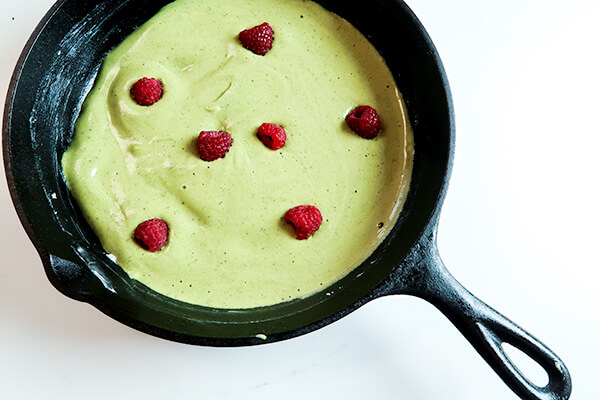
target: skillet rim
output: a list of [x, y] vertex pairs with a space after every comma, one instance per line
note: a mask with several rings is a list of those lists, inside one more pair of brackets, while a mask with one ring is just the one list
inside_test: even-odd
[[[214, 346], [226, 346], [230, 347], [263, 344], [288, 339], [308, 333], [334, 322], [375, 298], [390, 294], [391, 277], [398, 266], [364, 296], [345, 308], [324, 318], [297, 328], [269, 335], [266, 339], [255, 337], [225, 338], [202, 337], [180, 333], [150, 325], [106, 305], [99, 299], [74, 293], [57, 279], [52, 270], [50, 253], [36, 233], [28, 218], [19, 196], [13, 172], [10, 133], [17, 87], [29, 57], [44, 29], [64, 4], [73, 0], [57, 0], [36, 27], [27, 42], [18, 60], [10, 82], [4, 111], [2, 144], [5, 170], [9, 191], [20, 221], [41, 258], [47, 276], [53, 286], [62, 293], [74, 299], [87, 302], [112, 318], [134, 329], [162, 338], [184, 343]], [[455, 124], [453, 104], [447, 76], [437, 50], [428, 34], [408, 5], [401, 0], [394, 0], [403, 8], [411, 22], [421, 36], [421, 40], [433, 57], [433, 64], [439, 77], [444, 92], [448, 116], [448, 159], [444, 168], [442, 181], [434, 203], [423, 225], [420, 233], [410, 247], [414, 246], [430, 229], [435, 229], [439, 215], [440, 208], [446, 193], [452, 168], [455, 138]], [[400, 265], [404, 262], [408, 254], [406, 254]]]

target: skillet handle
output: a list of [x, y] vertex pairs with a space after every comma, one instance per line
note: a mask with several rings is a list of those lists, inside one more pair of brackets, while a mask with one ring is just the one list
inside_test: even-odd
[[[523, 329], [481, 301], [461, 285], [446, 269], [435, 246], [435, 234], [432, 234], [425, 242], [418, 245], [412, 255], [413, 263], [408, 263], [401, 286], [405, 288], [399, 292], [419, 297], [433, 304], [452, 322], [507, 385], [523, 400], [566, 400], [570, 397], [572, 386], [570, 375], [564, 363], [546, 346]], [[548, 374], [548, 384], [543, 387], [537, 386], [520, 371], [507, 355], [502, 347], [502, 343], [507, 343], [517, 348], [539, 364]], [[409, 281], [405, 280], [408, 275]]]

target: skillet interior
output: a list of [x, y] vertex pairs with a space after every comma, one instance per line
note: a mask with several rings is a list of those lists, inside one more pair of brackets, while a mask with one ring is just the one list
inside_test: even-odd
[[[62, 177], [60, 160], [70, 141], [81, 104], [92, 84], [105, 54], [170, 1], [166, 0], [85, 1], [61, 0], [51, 10], [33, 34], [17, 66], [9, 92], [5, 111], [3, 145], [8, 181], [16, 208], [27, 232], [39, 251], [48, 277], [56, 289], [73, 298], [89, 302], [110, 316], [134, 328], [168, 339], [197, 344], [230, 346], [257, 344], [293, 337], [329, 324], [373, 298], [387, 293], [385, 279], [400, 264], [431, 221], [435, 220], [446, 186], [451, 163], [453, 142], [453, 120], [449, 92], [443, 69], [433, 45], [424, 30], [405, 4], [394, 0], [376, 0], [366, 9], [359, 0], [345, 1], [327, 0], [319, 1], [323, 6], [347, 19], [368, 37], [386, 60], [406, 101], [415, 136], [415, 156], [412, 184], [404, 210], [392, 232], [367, 261], [340, 282], [311, 297], [274, 306], [249, 310], [219, 310], [190, 305], [162, 296], [130, 278], [108, 258], [80, 213]], [[256, 334], [266, 334], [267, 340], [256, 338]]]

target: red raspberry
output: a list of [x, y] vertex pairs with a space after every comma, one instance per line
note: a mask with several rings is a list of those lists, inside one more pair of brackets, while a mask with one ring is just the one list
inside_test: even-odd
[[376, 110], [369, 106], [359, 106], [349, 113], [346, 118], [346, 122], [352, 130], [360, 136], [367, 139], [373, 139], [378, 135], [381, 129], [381, 123], [380, 118]]
[[130, 92], [132, 97], [139, 105], [144, 106], [150, 106], [157, 102], [162, 98], [163, 94], [163, 90], [162, 83], [158, 80], [154, 78], [142, 78], [135, 83], [131, 88]]
[[202, 160], [210, 162], [225, 157], [232, 145], [233, 141], [231, 136], [228, 132], [222, 131], [202, 131], [199, 135], [197, 141], [197, 146], [200, 157]]
[[150, 252], [156, 252], [162, 249], [166, 244], [168, 236], [169, 230], [167, 223], [161, 219], [154, 218], [146, 221], [139, 224], [135, 230], [134, 234], [134, 238], [139, 245]]
[[320, 227], [322, 223], [322, 215], [318, 208], [314, 206], [303, 205], [291, 209], [284, 215], [284, 220], [294, 226], [296, 234], [296, 238], [299, 240], [303, 240], [307, 239], [315, 233]]
[[272, 150], [278, 150], [282, 148], [286, 143], [287, 138], [286, 131], [280, 126], [276, 124], [270, 123], [263, 123], [258, 130], [257, 136], [262, 143], [266, 146]]
[[263, 24], [244, 30], [239, 33], [239, 39], [243, 47], [259, 55], [264, 56], [272, 47], [274, 36], [274, 32], [271, 26], [266, 21]]

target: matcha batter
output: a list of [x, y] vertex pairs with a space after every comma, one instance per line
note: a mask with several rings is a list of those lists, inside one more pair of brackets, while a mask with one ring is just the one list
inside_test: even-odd
[[[413, 140], [402, 99], [387, 65], [367, 40], [349, 23], [312, 2], [297, 0], [179, 0], [169, 5], [108, 54], [76, 124], [74, 140], [62, 160], [66, 180], [86, 218], [106, 250], [130, 276], [162, 294], [190, 303], [219, 308], [246, 308], [269, 305], [314, 294], [348, 274], [365, 259], [389, 232], [401, 209], [408, 188], [412, 164]], [[303, 204], [316, 205], [325, 218], [319, 231], [306, 241], [295, 240], [294, 229], [281, 220], [288, 209]], [[364, 104], [377, 108], [384, 128], [375, 140], [362, 139], [348, 128], [343, 118], [354, 107]], [[225, 158], [210, 163], [199, 159], [194, 141], [202, 130], [230, 131], [234, 144]], [[155, 254], [144, 250], [131, 238], [139, 222], [161, 217], [171, 228], [167, 246]], [[244, 49], [237, 38], [239, 32], [267, 21], [275, 29], [273, 49], [263, 57]], [[150, 108], [137, 105], [130, 96], [130, 87], [141, 77], [155, 77], [164, 84], [164, 97]], [[288, 143], [279, 151], [268, 150], [255, 136], [262, 122], [277, 123], [287, 130]]]

